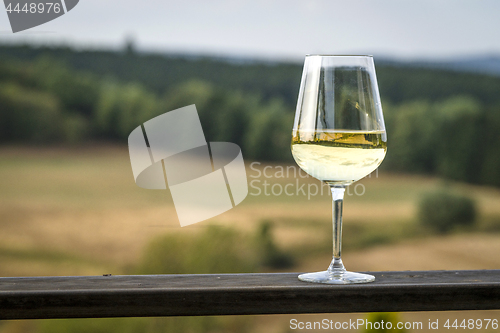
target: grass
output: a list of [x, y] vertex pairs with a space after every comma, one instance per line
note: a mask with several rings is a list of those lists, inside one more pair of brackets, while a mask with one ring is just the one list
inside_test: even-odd
[[[296, 265], [288, 270], [295, 271], [323, 270], [329, 265], [331, 251], [331, 203], [327, 188], [314, 195], [308, 195], [307, 190], [321, 189], [315, 178], [293, 178], [293, 166], [288, 166], [291, 174], [287, 177], [279, 174], [280, 165], [247, 166], [248, 179], [263, 192], [255, 196], [256, 189], [251, 187], [249, 196], [237, 207], [215, 218], [183, 228], [179, 224], [169, 191], [143, 190], [134, 184], [126, 147], [98, 146], [85, 148], [46, 148], [0, 147], [0, 276], [81, 275], [120, 274], [134, 272], [148, 247], [156, 239], [167, 236], [184, 239], [203, 233], [213, 224], [229, 227], [243, 235], [253, 235], [263, 220], [272, 221], [272, 237], [279, 248], [294, 257]], [[431, 177], [380, 173], [357, 183], [346, 191], [344, 208], [343, 260], [350, 270], [485, 269], [500, 268], [500, 189], [457, 183], [448, 183], [454, 190], [472, 195], [479, 205], [480, 219], [474, 228], [457, 229], [451, 235], [437, 237], [416, 222], [416, 204], [421, 194], [443, 185], [441, 180]], [[290, 316], [276, 316], [271, 320], [260, 316], [251, 324], [263, 332], [284, 332]], [[22, 322], [11, 322], [0, 326], [1, 333], [20, 331], [40, 332], [40, 327]], [[264, 195], [264, 181], [268, 182], [268, 189], [279, 189], [289, 184], [295, 195]], [[45, 331], [52, 327], [50, 323], [42, 327]], [[272, 175], [268, 178], [263, 175], [264, 170]], [[296, 191], [302, 185], [305, 193]]]
[[[331, 224], [330, 197], [326, 187], [321, 194], [318, 181], [299, 173], [295, 166], [255, 164], [247, 166], [247, 175], [262, 192], [259, 196], [251, 195], [257, 191], [251, 187], [247, 199], [237, 207], [213, 219], [184, 228], [179, 227], [175, 210], [168, 191], [141, 189], [134, 184], [126, 147], [97, 146], [86, 148], [44, 148], [4, 147], [0, 149], [0, 242], [2, 250], [15, 249], [21, 253], [39, 250], [43, 253], [63, 253], [73, 258], [83, 257], [96, 261], [97, 266], [108, 265], [115, 270], [132, 265], [139, 259], [146, 244], [157, 235], [175, 231], [184, 234], [198, 233], [211, 224], [229, 226], [245, 232], [254, 232], [262, 220], [271, 220], [275, 227], [273, 232], [278, 246], [300, 253], [330, 252]], [[344, 218], [344, 249], [348, 251], [357, 250], [388, 243], [396, 243], [408, 238], [423, 237], [427, 235], [415, 222], [415, 204], [421, 194], [441, 185], [441, 180], [430, 177], [389, 174], [380, 172], [362, 180], [346, 190]], [[478, 202], [482, 216], [477, 229], [487, 232], [500, 230], [500, 193], [498, 189], [460, 184], [450, 184], [459, 191], [472, 193]], [[264, 181], [268, 182], [268, 189], [275, 185], [275, 194], [278, 188], [291, 184], [288, 188], [294, 195], [264, 195]], [[317, 195], [308, 195], [307, 188], [319, 190]], [[47, 274], [66, 274], [48, 268]], [[0, 258], [8, 259], [4, 252], [0, 250]], [[306, 193], [297, 190], [301, 185]]]

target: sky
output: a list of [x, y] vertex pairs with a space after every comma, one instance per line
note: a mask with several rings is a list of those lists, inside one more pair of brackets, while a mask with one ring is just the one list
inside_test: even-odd
[[500, 54], [500, 0], [319, 0], [218, 0], [204, 1], [184, 0], [180, 1], [158, 0], [81, 0], [75, 8], [60, 18], [24, 32], [12, 34], [5, 9], [0, 9], [0, 42], [64, 43], [80, 47], [119, 48], [123, 46], [127, 36], [133, 39], [138, 49], [172, 52], [273, 59], [303, 59], [304, 55], [313, 53], [332, 54], [369, 54], [403, 60], [438, 60], [470, 56]]

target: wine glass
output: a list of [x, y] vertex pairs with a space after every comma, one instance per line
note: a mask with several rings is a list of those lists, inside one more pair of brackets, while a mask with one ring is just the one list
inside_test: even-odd
[[294, 123], [291, 147], [293, 156], [299, 167], [312, 176], [328, 184], [331, 189], [333, 205], [333, 260], [326, 271], [298, 275], [301, 281], [332, 284], [366, 283], [374, 281], [375, 277], [371, 275], [346, 271], [341, 259], [342, 212], [345, 187], [366, 176], [376, 169], [385, 157], [387, 140], [375, 70], [372, 56], [354, 56], [308, 55], [305, 60]]

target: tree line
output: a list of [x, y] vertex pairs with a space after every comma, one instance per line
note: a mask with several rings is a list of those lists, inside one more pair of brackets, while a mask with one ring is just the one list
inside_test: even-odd
[[[92, 141], [112, 141], [125, 143], [129, 133], [141, 123], [165, 112], [190, 104], [196, 104], [207, 141], [228, 141], [240, 144], [246, 160], [292, 161], [290, 150], [291, 129], [302, 68], [302, 64], [240, 61], [209, 58], [137, 53], [130, 49], [123, 51], [84, 50], [78, 51], [65, 47], [36, 47], [28, 45], [0, 45], [0, 143], [52, 144], [56, 143], [77, 144]], [[497, 134], [500, 128], [500, 77], [384, 64], [376, 67], [388, 135], [388, 153], [382, 167], [389, 170], [426, 173], [463, 181], [500, 186], [500, 138]]]

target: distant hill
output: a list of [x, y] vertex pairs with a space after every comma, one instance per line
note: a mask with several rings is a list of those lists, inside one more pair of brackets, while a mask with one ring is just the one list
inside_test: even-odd
[[[142, 53], [129, 49], [121, 51], [105, 50], [77, 50], [67, 47], [36, 47], [28, 45], [0, 45], [0, 62], [17, 61], [31, 62], [49, 59], [78, 71], [90, 72], [99, 77], [109, 77], [124, 82], [136, 82], [160, 96], [182, 83], [192, 80], [207, 81], [225, 90], [237, 90], [261, 96], [264, 100], [281, 99], [292, 113], [295, 108], [302, 70], [302, 63], [264, 61], [230, 57], [211, 57], [200, 55], [193, 55], [150, 53]], [[444, 62], [404, 62], [381, 58], [376, 59], [377, 73], [382, 99], [396, 103], [415, 99], [439, 100], [458, 95], [465, 95], [473, 97], [484, 103], [500, 103], [500, 57], [478, 57]]]
[[497, 75], [500, 75], [500, 56], [483, 56], [485, 57], [480, 57], [461, 59], [455, 60], [444, 64], [444, 66], [452, 69], [478, 72]]
[[468, 57], [437, 61], [427, 60], [429, 61], [410, 61], [406, 62], [402, 61], [389, 60], [389, 58], [383, 58], [378, 62], [383, 65], [385, 64], [403, 66], [419, 67], [423, 68], [440, 69], [467, 72], [500, 76], [500, 55], [485, 55], [483, 56]]

